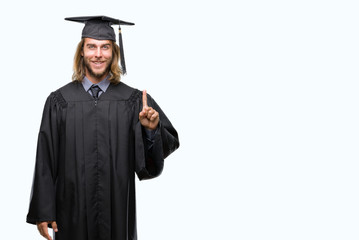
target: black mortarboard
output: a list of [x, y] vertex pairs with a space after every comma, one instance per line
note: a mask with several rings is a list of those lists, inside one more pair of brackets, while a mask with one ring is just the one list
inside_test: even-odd
[[111, 40], [116, 42], [116, 36], [114, 30], [110, 25], [119, 25], [119, 43], [121, 62], [121, 66], [124, 75], [126, 73], [126, 69], [124, 55], [121, 31], [121, 25], [134, 25], [134, 23], [122, 21], [122, 20], [112, 18], [104, 16], [84, 16], [82, 17], [73, 17], [65, 18], [65, 20], [78, 22], [80, 23], [84, 23], [85, 25], [82, 32], [82, 38], [91, 38], [99, 40]]

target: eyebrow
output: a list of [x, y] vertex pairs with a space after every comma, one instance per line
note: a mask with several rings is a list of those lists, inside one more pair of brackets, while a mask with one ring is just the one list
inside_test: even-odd
[[[97, 44], [93, 43], [87, 43], [86, 46], [97, 46]], [[107, 46], [111, 46], [111, 44], [109, 43], [104, 44], [100, 45], [100, 47]]]

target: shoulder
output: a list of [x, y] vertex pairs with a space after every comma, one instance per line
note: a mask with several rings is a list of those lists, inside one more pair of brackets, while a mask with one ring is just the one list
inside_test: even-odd
[[123, 100], [125, 101], [132, 100], [135, 98], [139, 98], [141, 95], [141, 91], [126, 84], [122, 82], [121, 82], [117, 84], [111, 84], [106, 93], [106, 94], [103, 95], [103, 99], [112, 100]]
[[78, 81], [73, 81], [71, 82], [70, 82], [63, 86], [58, 89], [57, 90], [57, 91], [61, 91], [61, 92], [74, 90], [79, 86], [77, 85], [81, 85], [82, 87], [82, 83]]
[[62, 95], [62, 97], [68, 101], [76, 101], [79, 96], [81, 96], [79, 93], [79, 91], [83, 88], [82, 83], [77, 81], [74, 81], [67, 84], [55, 91], [56, 92]]
[[64, 106], [66, 105], [68, 100], [69, 100], [69, 96], [73, 95], [75, 96], [78, 83], [74, 82], [71, 82], [61, 87], [50, 93], [50, 94], [47, 99], [47, 103], [51, 105], [55, 105]]
[[67, 102], [80, 101], [87, 101], [89, 96], [88, 95], [85, 91], [81, 82], [75, 81], [73, 81], [61, 87], [52, 93], [54, 96], [58, 97], [63, 98], [63, 100]]

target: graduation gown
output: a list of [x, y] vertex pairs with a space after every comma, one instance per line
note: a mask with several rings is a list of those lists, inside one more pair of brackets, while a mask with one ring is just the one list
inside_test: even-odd
[[113, 84], [100, 96], [97, 103], [84, 89], [80, 82], [72, 82], [50, 94], [45, 105], [38, 140], [35, 169], [29, 211], [27, 217], [27, 222], [33, 224], [42, 221], [57, 221], [58, 231], [55, 236], [56, 240], [136, 240], [135, 179], [135, 172], [140, 180], [153, 178], [159, 176], [162, 171], [165, 158], [179, 147], [178, 135], [171, 123], [154, 100], [148, 95], [148, 105], [158, 111], [160, 116], [160, 121], [152, 147], [148, 149], [144, 130], [139, 121], [138, 116], [142, 108], [142, 92], [123, 83]]

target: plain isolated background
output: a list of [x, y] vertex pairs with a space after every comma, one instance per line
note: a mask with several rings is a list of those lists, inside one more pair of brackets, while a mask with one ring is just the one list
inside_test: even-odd
[[359, 85], [359, 5], [357, 1], [339, 0], [328, 1], [320, 0], [283, 1], [187, 0], [178, 1], [164, 0], [71, 1], [15, 0], [1, 3], [0, 13], [1, 35], [1, 91], [0, 145], [1, 151], [0, 186], [0, 239], [42, 239], [34, 226], [25, 223], [32, 181], [37, 138], [44, 102], [50, 93], [71, 80], [73, 56], [83, 25], [64, 21], [64, 17], [94, 15], [105, 15], [135, 22], [135, 27], [122, 27], [128, 75], [122, 81], [139, 89], [147, 89], [160, 105], [178, 130], [181, 142], [181, 148], [168, 158], [162, 176], [151, 181], [137, 182], [138, 232], [139, 240], [230, 239], [253, 240], [273, 239], [277, 240], [300, 239], [359, 239], [359, 195], [358, 191], [359, 175], [358, 149], [359, 139], [358, 89]]

